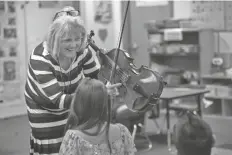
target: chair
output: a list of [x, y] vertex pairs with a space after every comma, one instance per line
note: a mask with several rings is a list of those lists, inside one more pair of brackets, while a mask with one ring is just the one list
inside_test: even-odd
[[[132, 134], [132, 137], [135, 143], [136, 147], [139, 153], [140, 152], [149, 151], [152, 147], [152, 143], [145, 131], [144, 124], [143, 126], [144, 122], [145, 112], [140, 113], [129, 110], [126, 105], [121, 105], [123, 106], [118, 107], [115, 113], [115, 119], [117, 123], [120, 123], [125, 125], [129, 130]], [[142, 146], [145, 144], [147, 146]]]
[[176, 111], [177, 116], [182, 116], [182, 114], [187, 112], [190, 111], [196, 113], [197, 113], [198, 109], [197, 105], [193, 103], [194, 104], [190, 103], [172, 103], [171, 105], [170, 103], [169, 109], [172, 110]]

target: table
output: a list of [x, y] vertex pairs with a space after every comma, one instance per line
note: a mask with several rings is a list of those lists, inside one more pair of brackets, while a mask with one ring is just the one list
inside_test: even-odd
[[202, 96], [206, 93], [210, 92], [208, 91], [210, 90], [200, 88], [196, 88], [178, 87], [165, 87], [161, 95], [160, 99], [165, 101], [166, 103], [166, 114], [167, 136], [167, 140], [168, 148], [170, 151], [171, 145], [171, 139], [170, 122], [170, 104], [173, 99], [177, 99], [184, 98], [192, 96], [196, 96], [197, 97], [197, 101], [198, 113], [201, 117], [202, 116], [201, 103]]

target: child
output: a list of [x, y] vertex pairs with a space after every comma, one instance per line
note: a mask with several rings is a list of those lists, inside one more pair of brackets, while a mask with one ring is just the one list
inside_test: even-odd
[[174, 143], [176, 147], [178, 154], [179, 155], [209, 155], [211, 154], [211, 150], [214, 144], [215, 139], [214, 138], [211, 127], [202, 119], [198, 116], [188, 111], [187, 115], [185, 115], [175, 124], [173, 133], [174, 139]]
[[86, 78], [82, 80], [82, 81], [75, 92], [75, 95], [71, 104], [66, 131], [66, 133], [61, 146], [59, 154], [62, 155], [68, 155], [72, 154], [79, 155], [91, 154], [108, 155], [108, 154], [115, 155], [133, 155], [136, 150], [135, 145], [133, 141], [130, 133], [126, 127], [121, 124], [111, 124], [110, 121], [111, 107], [109, 101], [109, 94], [105, 85], [101, 81], [94, 79]]

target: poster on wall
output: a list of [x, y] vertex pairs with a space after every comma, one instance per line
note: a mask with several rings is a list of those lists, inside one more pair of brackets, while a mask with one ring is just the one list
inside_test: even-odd
[[9, 101], [13, 101], [21, 99], [21, 92], [22, 82], [20, 78], [20, 73], [19, 56], [17, 52], [18, 52], [18, 35], [17, 33], [18, 29], [16, 21], [17, 21], [18, 15], [17, 17], [16, 1], [0, 1], [0, 15], [1, 19], [0, 26], [0, 37], [2, 41], [0, 44], [0, 100], [1, 98], [3, 100], [3, 104], [9, 104], [8, 100]]
[[12, 47], [14, 46], [10, 47], [9, 48], [9, 56], [12, 57], [16, 57], [17, 56], [17, 52], [16, 47]]
[[[21, 83], [19, 79], [19, 72], [20, 68], [17, 62], [19, 62], [15, 59], [9, 58], [4, 58], [6, 59], [1, 59], [0, 64], [1, 65], [0, 70], [0, 75], [1, 73], [0, 80], [0, 87], [2, 84], [2, 90], [0, 90], [1, 95], [3, 100], [3, 103], [7, 103], [9, 101], [14, 101], [20, 99], [20, 93]], [[12, 93], [13, 92], [15, 93]]]
[[0, 48], [0, 58], [5, 57], [5, 49], [1, 47]]
[[14, 17], [9, 17], [8, 20], [8, 25], [11, 26], [15, 26], [16, 24], [16, 18]]
[[0, 13], [4, 13], [5, 11], [5, 2], [4, 1], [0, 1]]
[[15, 7], [15, 2], [13, 1], [8, 1], [7, 3], [8, 9], [8, 13], [15, 13], [16, 8]]
[[58, 6], [59, 2], [60, 1], [38, 1], [39, 8], [54, 8]]
[[142, 0], [144, 1], [140, 0], [136, 0], [135, 2], [137, 3], [135, 3], [136, 7], [147, 7], [158, 6], [162, 6], [170, 4], [169, 3], [169, 1], [168, 0], [164, 0], [160, 1], [162, 0], [158, 1], [146, 1]]
[[17, 35], [16, 28], [4, 28], [3, 35], [4, 33], [4, 39], [16, 39], [17, 37]]
[[105, 28], [102, 29], [102, 28], [98, 30], [98, 35], [102, 42], [103, 40], [103, 43], [106, 39], [108, 34], [108, 30]]
[[3, 64], [1, 59], [0, 61], [0, 83], [4, 82], [3, 81]]
[[94, 19], [96, 23], [104, 24], [108, 24], [112, 22], [112, 2], [110, 1], [94, 1], [95, 11]]
[[3, 75], [4, 75], [3, 77], [4, 81], [15, 81], [16, 79], [16, 62], [12, 60], [6, 60], [8, 61], [4, 61], [3, 64]]

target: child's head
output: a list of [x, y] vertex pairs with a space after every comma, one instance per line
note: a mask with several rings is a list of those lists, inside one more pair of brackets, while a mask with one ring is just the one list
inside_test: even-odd
[[174, 138], [174, 142], [178, 152], [178, 155], [210, 155], [211, 153], [211, 148], [213, 147], [214, 143], [214, 139], [213, 135], [212, 130], [208, 123], [207, 123], [202, 119], [198, 116], [194, 115], [194, 114], [189, 112], [184, 116], [175, 124], [173, 133]]
[[80, 83], [75, 92], [75, 93], [70, 109], [70, 114], [68, 123], [69, 127], [67, 128], [70, 128], [81, 125], [83, 130], [86, 129], [93, 128], [91, 127], [98, 125], [102, 125], [106, 120], [107, 122], [108, 114], [108, 95], [106, 86], [100, 81], [95, 79], [85, 78], [80, 82]]

